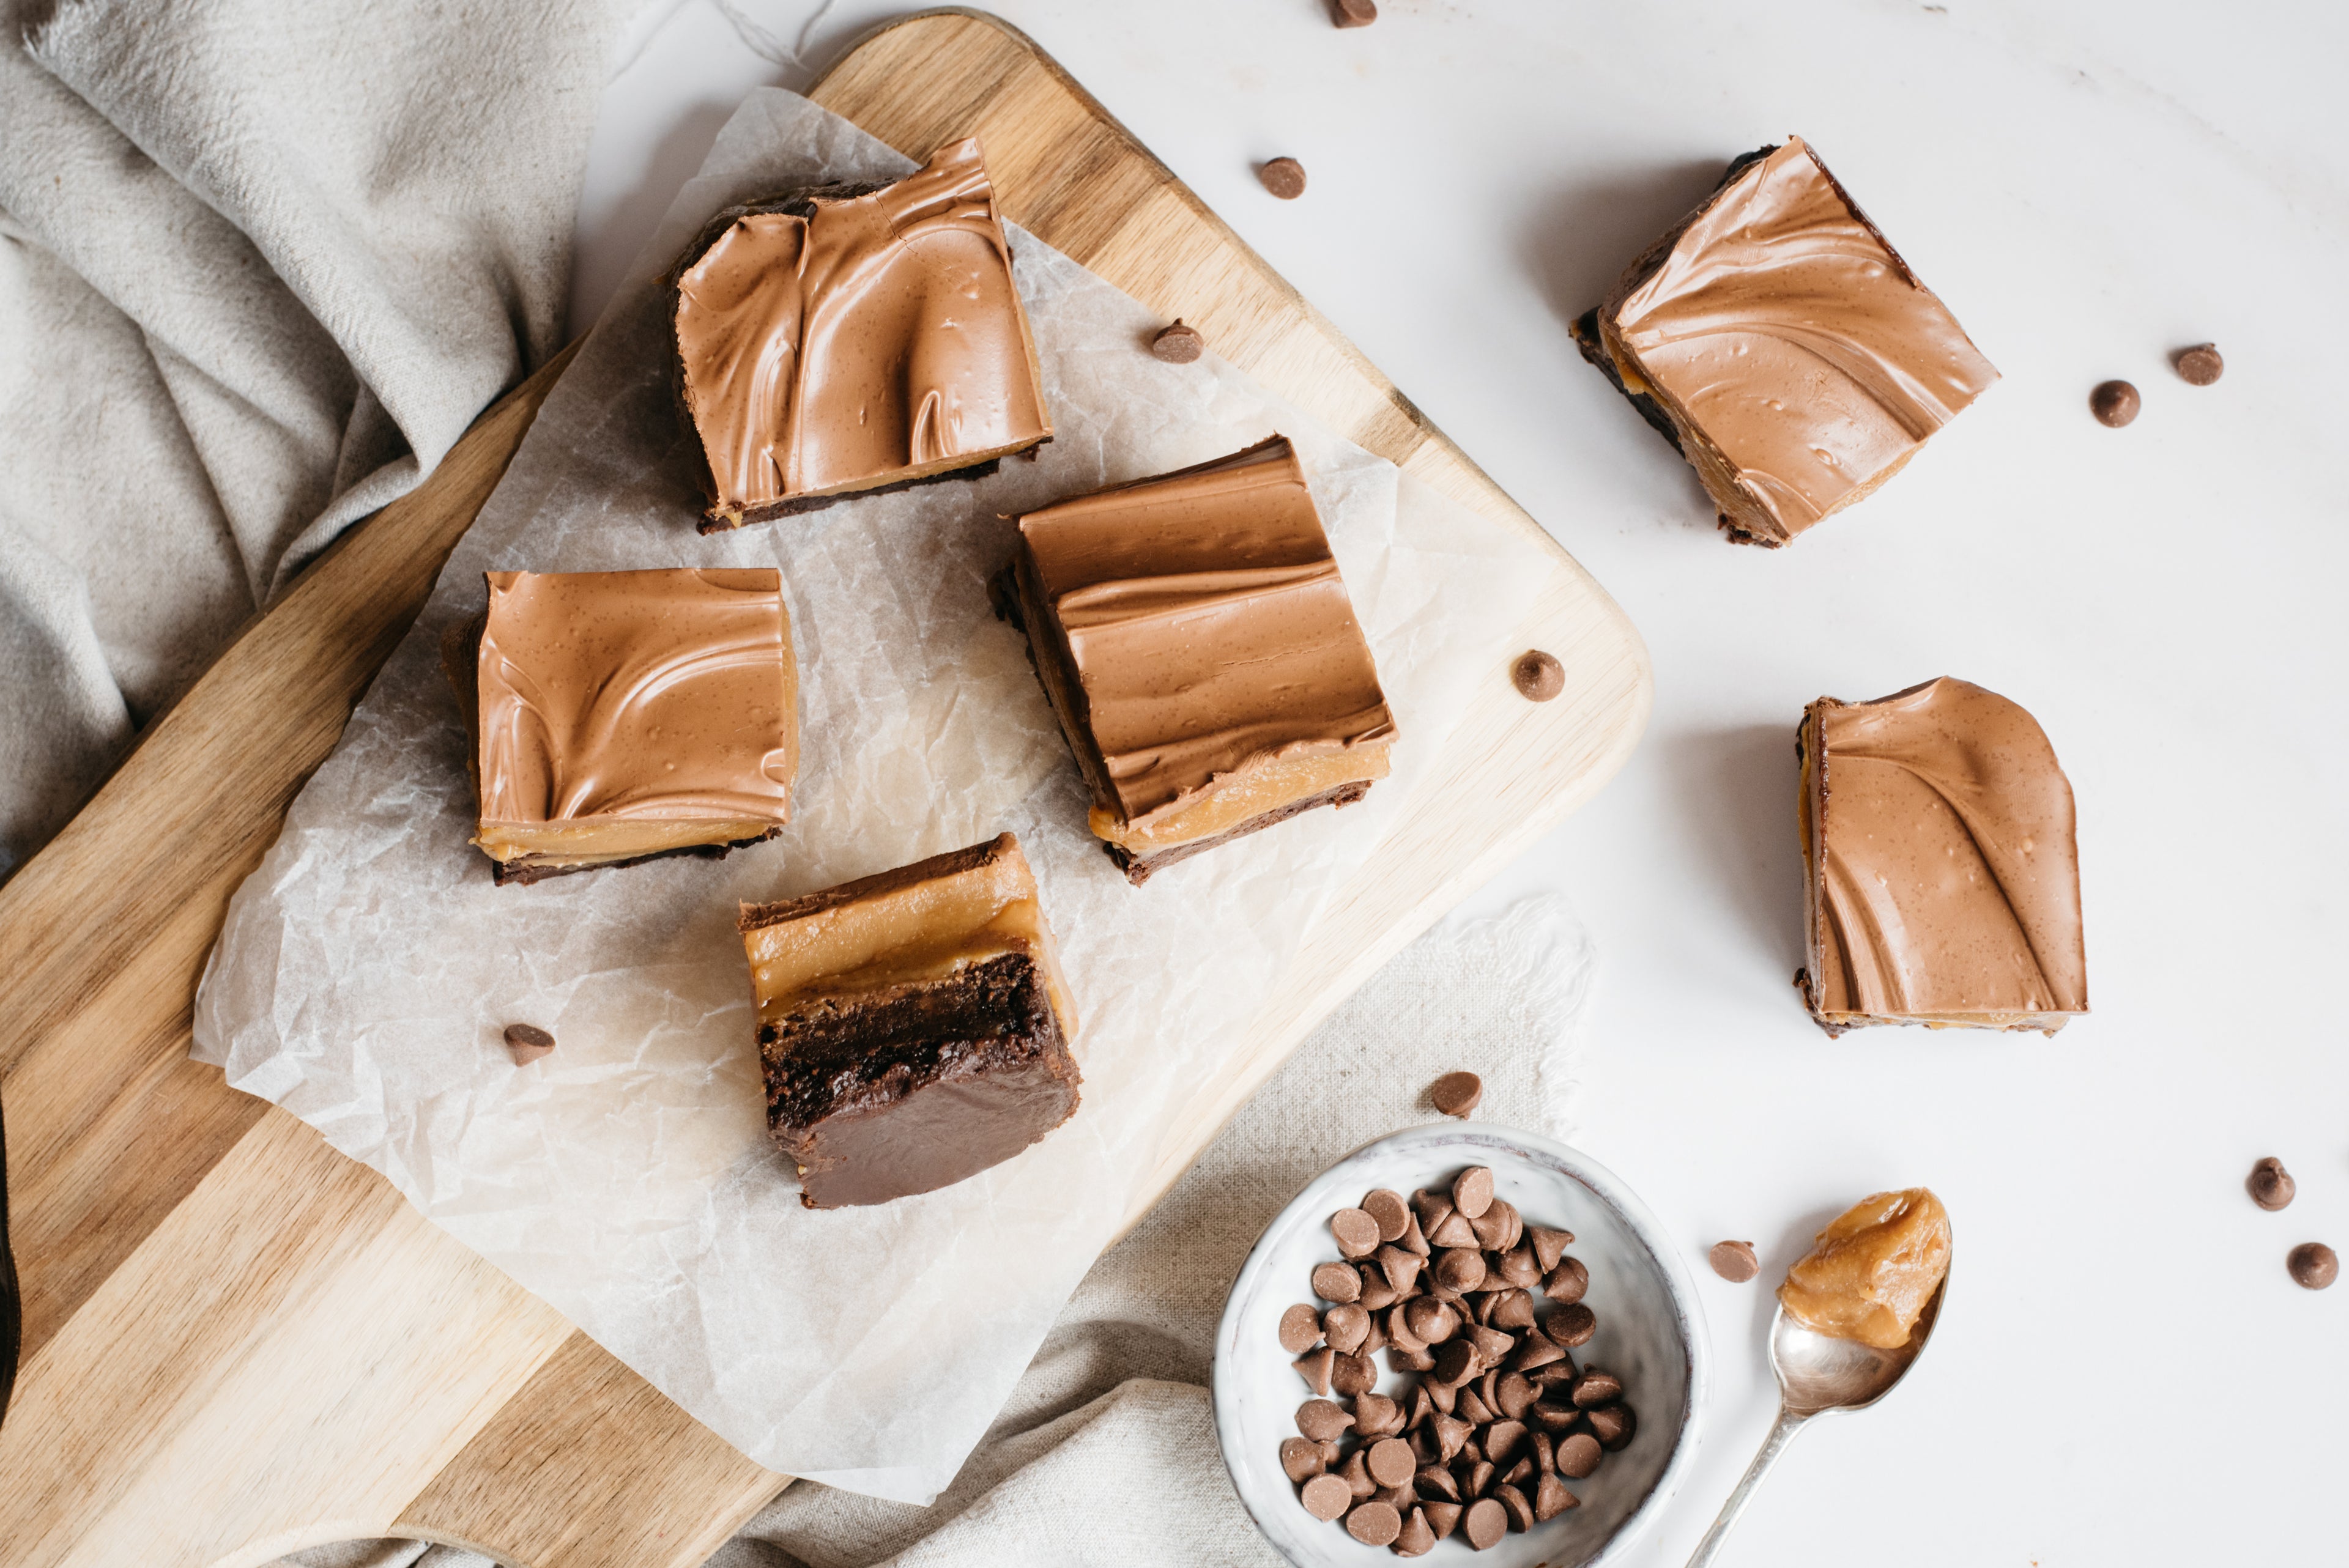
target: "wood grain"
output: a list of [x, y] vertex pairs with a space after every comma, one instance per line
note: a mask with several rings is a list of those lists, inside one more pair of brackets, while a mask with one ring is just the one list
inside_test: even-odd
[[[714, 1438], [543, 1305], [412, 1212], [379, 1178], [186, 1057], [193, 990], [227, 902], [416, 612], [562, 367], [558, 361], [493, 407], [422, 488], [354, 531], [237, 639], [57, 839], [0, 890], [0, 1094], [8, 1109], [11, 1211], [26, 1295], [27, 1360], [0, 1446], [0, 1564], [247, 1564], [316, 1541], [392, 1532], [463, 1544], [532, 1568], [692, 1565], [782, 1483]], [[869, 35], [815, 88], [812, 96], [914, 157], [971, 131], [982, 136], [1007, 214], [1163, 314], [1198, 325], [1216, 351], [1351, 438], [1544, 545], [1555, 567], [1519, 635], [1565, 661], [1567, 692], [1541, 707], [1517, 698], [1498, 665], [1391, 838], [1316, 924], [1233, 1078], [1202, 1086], [1131, 1200], [1137, 1217], [1319, 1017], [1395, 949], [1599, 787], [1629, 752], [1647, 715], [1649, 668], [1637, 635], [1589, 578], [1323, 319], [1027, 39], [990, 17], [926, 12]]]

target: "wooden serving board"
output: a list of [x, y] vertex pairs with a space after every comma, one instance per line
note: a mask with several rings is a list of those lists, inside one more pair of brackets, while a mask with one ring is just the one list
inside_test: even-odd
[[[244, 631], [63, 832], [0, 891], [0, 1098], [7, 1115], [10, 1210], [26, 1299], [26, 1361], [0, 1438], [0, 1565], [246, 1565], [320, 1541], [394, 1534], [463, 1544], [527, 1568], [694, 1565], [785, 1482], [723, 1444], [543, 1305], [419, 1216], [372, 1171], [333, 1152], [312, 1130], [188, 1059], [192, 995], [230, 895], [274, 838], [288, 805], [413, 617], [565, 362], [560, 357], [491, 409], [424, 486], [352, 531]], [[972, 131], [982, 136], [1005, 213], [1168, 317], [1197, 324], [1215, 349], [1337, 430], [1544, 546], [1555, 566], [1517, 640], [1564, 661], [1567, 690], [1547, 706], [1523, 702], [1497, 664], [1392, 836], [1326, 911], [1256, 1031], [1245, 1071], [1202, 1087], [1159, 1155], [1154, 1200], [1313, 1026], [1389, 955], [1597, 789], [1634, 746], [1650, 706], [1650, 666], [1637, 633], [1593, 581], [1323, 319], [1028, 38], [978, 12], [915, 15], [866, 36], [812, 95], [913, 158]]]

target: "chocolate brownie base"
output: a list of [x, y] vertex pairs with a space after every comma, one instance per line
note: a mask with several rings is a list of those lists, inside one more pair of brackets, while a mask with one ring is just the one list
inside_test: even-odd
[[1341, 807], [1355, 803], [1367, 796], [1372, 780], [1354, 780], [1259, 814], [1220, 834], [1197, 840], [1145, 856], [1137, 856], [1123, 846], [1104, 841], [1103, 848], [1133, 885], [1142, 885], [1158, 870], [1260, 830], [1324, 805]]
[[861, 995], [823, 997], [758, 1031], [771, 1137], [801, 1169], [803, 1204], [815, 1210], [879, 1203], [950, 1185], [1009, 1159], [1066, 1121], [1079, 1105], [1079, 1076], [1035, 960], [1015, 952], [974, 964], [946, 979]]
[[744, 849], [780, 836], [783, 830], [780, 826], [754, 837], [720, 843], [684, 846], [628, 858], [586, 864], [554, 865], [527, 855], [508, 862], [492, 861], [495, 885], [516, 883], [527, 885], [554, 877], [581, 872], [631, 866], [669, 858], [690, 856], [712, 860], [724, 858], [734, 850]]

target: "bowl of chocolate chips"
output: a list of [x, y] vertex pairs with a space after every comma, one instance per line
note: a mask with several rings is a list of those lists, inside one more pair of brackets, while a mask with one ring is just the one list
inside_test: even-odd
[[1615, 1176], [1583, 1154], [1539, 1135], [1457, 1121], [1400, 1132], [1359, 1150], [1309, 1183], [1268, 1227], [1237, 1275], [1217, 1329], [1212, 1380], [1216, 1423], [1225, 1461], [1244, 1504], [1272, 1545], [1299, 1568], [1402, 1557], [1482, 1561], [1506, 1568], [1566, 1568], [1619, 1561], [1674, 1491], [1691, 1464], [1708, 1376], [1702, 1324], [1692, 1279], [1657, 1222]]

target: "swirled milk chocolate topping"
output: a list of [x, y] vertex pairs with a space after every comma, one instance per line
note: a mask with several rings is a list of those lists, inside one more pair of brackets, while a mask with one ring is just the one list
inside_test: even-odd
[[1737, 541], [1778, 546], [1876, 490], [1998, 377], [1992, 366], [1801, 139], [1739, 160], [1708, 200], [1630, 265], [1600, 306], [1575, 325], [1579, 346], [1695, 466], [1728, 531]]
[[1079, 1026], [1030, 869], [1012, 833], [988, 842], [790, 901], [741, 907], [740, 921], [759, 1012], [758, 1036], [771, 1137], [797, 1164], [808, 1208], [874, 1204], [959, 1181], [1017, 1154], [1074, 1114], [1081, 1079], [1071, 1048]]
[[998, 596], [1027, 631], [1033, 662], [1093, 792], [1092, 830], [1137, 884], [1159, 867], [1322, 804], [1350, 804], [1388, 771], [1395, 725], [1300, 466], [1288, 438], [1278, 437], [1224, 459], [1061, 502], [1020, 518], [1021, 546]]
[[1813, 1015], [1832, 1034], [1857, 1025], [1906, 1023], [2053, 1032], [2088, 1008], [2072, 791], [2052, 748], [2034, 718], [2013, 701], [1965, 682], [1943, 677], [1870, 703], [1849, 704], [1824, 697], [1807, 708], [1798, 741], [1803, 772], [1801, 833], [1806, 861], [1807, 966], [1800, 981]]
[[940, 149], [924, 169], [891, 184], [815, 188], [719, 213], [688, 252], [677, 275], [674, 330], [683, 399], [706, 458], [712, 498], [704, 531], [815, 508], [842, 495], [976, 470], [1050, 437], [1036, 356], [978, 142], [973, 138]]
[[493, 860], [502, 883], [676, 853], [723, 854], [727, 848], [774, 836], [786, 821], [798, 754], [797, 676], [779, 573], [770, 568], [548, 574], [489, 573], [486, 618], [449, 645], [451, 677], [468, 711], [480, 820], [473, 841]]

